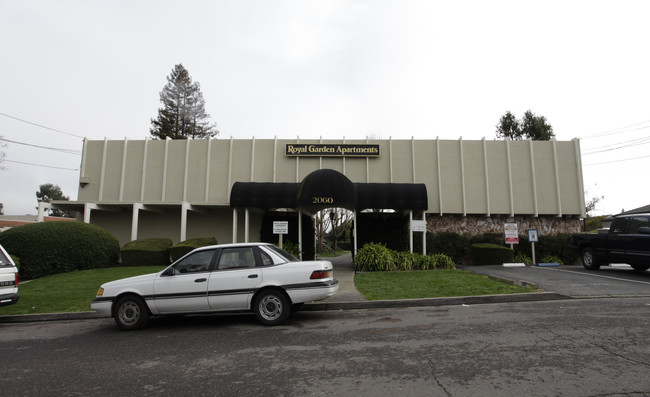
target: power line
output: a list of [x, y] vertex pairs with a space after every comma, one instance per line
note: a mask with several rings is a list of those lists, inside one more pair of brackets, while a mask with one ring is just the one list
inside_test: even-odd
[[[621, 149], [629, 147], [634, 147], [644, 145], [650, 143], [650, 136], [641, 138], [629, 141], [616, 143], [586, 150], [584, 155], [588, 155], [600, 153], [615, 150]], [[620, 145], [622, 146], [612, 147], [615, 145]], [[596, 150], [600, 148], [602, 150]]]
[[610, 130], [604, 131], [586, 136], [581, 138], [582, 139], [597, 138], [605, 136], [614, 135], [629, 132], [635, 131], [643, 129], [650, 128], [650, 126], [645, 126], [632, 129], [628, 129], [630, 128], [650, 122], [650, 119], [642, 122], [636, 123], [628, 126]]
[[60, 167], [46, 165], [31, 163], [17, 161], [5, 159], [1, 160], [4, 162], [8, 162], [22, 164], [36, 166], [47, 168], [57, 169], [73, 171], [79, 171], [78, 167], [77, 169], [76, 169]]
[[22, 119], [3, 113], [0, 112], [0, 115], [19, 121], [32, 125], [42, 128], [60, 133], [67, 135], [72, 136], [83, 139], [85, 138], [82, 136], [70, 133], [56, 129], [42, 125]]
[[16, 144], [33, 147], [44, 149], [51, 150], [68, 154], [79, 155], [81, 155], [81, 151], [77, 150], [66, 149], [49, 147], [26, 143], [22, 142], [15, 141], [0, 137], [0, 141], [3, 141]]
[[610, 161], [597, 163], [583, 165], [585, 166], [589, 166], [607, 164], [621, 162], [639, 159], [644, 158], [649, 158], [650, 156], [650, 155], [645, 155], [647, 156], [641, 156], [632, 158], [617, 160]]

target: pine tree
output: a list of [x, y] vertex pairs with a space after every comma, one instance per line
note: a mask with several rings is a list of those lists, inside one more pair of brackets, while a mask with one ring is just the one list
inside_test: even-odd
[[205, 111], [205, 101], [198, 82], [193, 82], [188, 72], [182, 65], [178, 63], [167, 78], [167, 83], [160, 93], [160, 100], [163, 105], [158, 111], [158, 119], [151, 119], [152, 127], [150, 131], [153, 138], [160, 139], [183, 139], [188, 138], [197, 139], [209, 138], [219, 134], [215, 124], [209, 124], [209, 115]]

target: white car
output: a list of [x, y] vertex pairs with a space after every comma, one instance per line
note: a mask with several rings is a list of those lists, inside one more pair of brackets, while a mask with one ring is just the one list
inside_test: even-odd
[[18, 286], [18, 271], [9, 254], [0, 245], [0, 307], [17, 303], [19, 299]]
[[330, 261], [300, 261], [288, 253], [271, 244], [263, 243], [246, 243], [209, 246], [196, 249], [174, 263], [161, 272], [117, 280], [103, 284], [91, 304], [91, 308], [99, 313], [113, 317], [120, 328], [129, 330], [142, 328], [148, 323], [150, 316], [173, 314], [252, 310], [260, 323], [267, 325], [278, 325], [286, 320], [292, 310], [296, 310], [305, 302], [324, 299], [335, 294], [338, 289], [338, 280], [333, 278], [333, 267]]

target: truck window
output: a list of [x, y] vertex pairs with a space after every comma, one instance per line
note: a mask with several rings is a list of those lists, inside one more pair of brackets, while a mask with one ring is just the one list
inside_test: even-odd
[[632, 234], [638, 234], [639, 232], [639, 228], [645, 226], [647, 227], [650, 226], [650, 221], [647, 217], [639, 216], [630, 219], [630, 226], [629, 233]]
[[625, 231], [625, 227], [627, 220], [627, 218], [617, 218], [619, 219], [614, 219], [610, 227], [610, 233], [622, 233]]

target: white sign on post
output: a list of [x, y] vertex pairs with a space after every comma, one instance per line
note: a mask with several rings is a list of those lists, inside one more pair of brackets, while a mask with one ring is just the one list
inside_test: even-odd
[[506, 244], [518, 244], [518, 228], [516, 223], [506, 223], [504, 224], [505, 236]]
[[280, 235], [284, 234], [288, 234], [288, 221], [273, 221], [273, 234], [280, 234]]
[[414, 232], [426, 232], [426, 222], [422, 220], [412, 220], [411, 223], [411, 230]]

